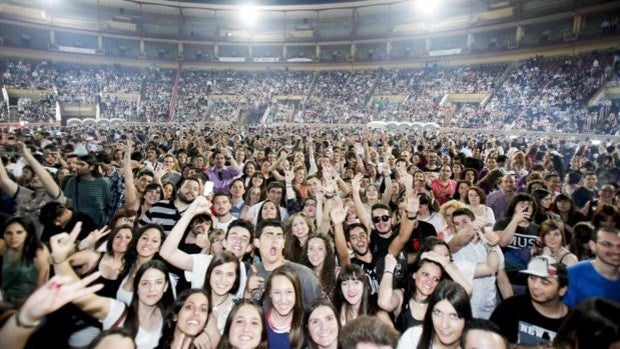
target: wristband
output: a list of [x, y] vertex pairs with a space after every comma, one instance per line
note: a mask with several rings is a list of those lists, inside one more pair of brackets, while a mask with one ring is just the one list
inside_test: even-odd
[[15, 317], [15, 320], [18, 327], [25, 329], [31, 329], [35, 328], [40, 324], [40, 320], [35, 322], [34, 324], [27, 324], [20, 321], [20, 318], [21, 310], [22, 309], [18, 310], [14, 317]]
[[53, 257], [50, 256], [50, 261], [51, 259], [52, 264], [57, 265], [62, 263], [68, 260], [68, 257], [59, 262], [54, 261]]

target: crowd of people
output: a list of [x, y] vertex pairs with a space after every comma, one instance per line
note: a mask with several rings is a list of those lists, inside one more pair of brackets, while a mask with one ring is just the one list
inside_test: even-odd
[[[182, 69], [176, 82], [176, 71], [154, 67], [142, 69], [113, 66], [68, 66], [43, 62], [36, 64], [6, 62], [2, 72], [4, 86], [25, 89], [49, 90], [60, 103], [99, 103], [104, 118], [116, 117], [133, 121], [167, 121], [194, 122], [199, 121], [228, 122], [247, 119], [275, 123], [287, 122], [337, 124], [363, 124], [373, 121], [433, 122], [448, 127], [574, 132], [615, 134], [620, 127], [620, 121], [616, 114], [604, 114], [611, 122], [601, 122], [601, 108], [587, 104], [602, 85], [614, 83], [617, 60], [613, 51], [596, 51], [568, 57], [535, 57], [510, 64], [493, 64], [469, 67], [443, 67], [429, 64], [426, 68], [380, 69], [352, 71], [303, 71], [273, 70], [250, 72], [228, 70], [214, 71]], [[455, 103], [442, 101], [448, 94], [472, 94], [487, 96], [482, 100]], [[253, 111], [267, 112], [267, 118], [254, 117]], [[27, 108], [40, 109], [38, 101], [30, 101]], [[136, 94], [141, 98], [127, 98], [121, 94]], [[288, 101], [293, 95], [296, 103]]]
[[359, 348], [359, 342], [392, 348], [505, 348], [539, 346], [611, 348], [620, 341], [620, 143], [517, 137], [449, 132], [297, 127], [185, 126], [161, 125], [113, 129], [79, 128], [3, 129], [1, 134], [0, 191], [2, 227], [0, 289], [2, 296], [0, 343], [12, 348], [64, 347], [183, 348]]

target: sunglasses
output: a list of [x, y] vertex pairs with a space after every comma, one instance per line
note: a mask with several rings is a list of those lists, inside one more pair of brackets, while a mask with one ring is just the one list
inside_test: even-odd
[[378, 224], [380, 221], [387, 222], [390, 220], [390, 216], [388, 215], [385, 215], [381, 216], [376, 216], [372, 218], [373, 223]]

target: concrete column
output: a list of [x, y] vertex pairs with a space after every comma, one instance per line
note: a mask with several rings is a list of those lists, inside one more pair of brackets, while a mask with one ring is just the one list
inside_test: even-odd
[[214, 46], [214, 58], [219, 58], [219, 47], [216, 43]]
[[521, 25], [517, 25], [516, 32], [516, 42], [519, 43], [520, 43], [522, 38], [523, 38], [524, 32], [524, 27]]
[[98, 34], [98, 49], [101, 50], [103, 49], [103, 38], [101, 34]]
[[183, 43], [179, 41], [177, 45], [177, 56], [183, 54], [184, 49], [183, 48]]
[[139, 45], [140, 53], [145, 54], [145, 50], [144, 45], [145, 47], [144, 41], [145, 40], [141, 38], [139, 42]]
[[50, 43], [51, 45], [55, 45], [56, 44], [55, 31], [54, 29], [50, 29]]
[[584, 19], [582, 15], [576, 15], [574, 16], [573, 25], [573, 34], [577, 35], [580, 34], [584, 24]]
[[351, 54], [351, 58], [354, 62], [355, 61], [356, 53], [357, 50], [356, 45], [357, 44], [353, 43], [352, 42], [350, 50]]
[[386, 46], [386, 50], [387, 58], [390, 59], [391, 57], [391, 55], [392, 45], [390, 41], [387, 41]]
[[317, 60], [321, 59], [320, 58], [320, 55], [321, 51], [320, 46], [317, 44], [315, 48], [315, 55]]
[[473, 33], [468, 33], [467, 36], [467, 48], [470, 49], [471, 49], [472, 45], [473, 45], [474, 39]]

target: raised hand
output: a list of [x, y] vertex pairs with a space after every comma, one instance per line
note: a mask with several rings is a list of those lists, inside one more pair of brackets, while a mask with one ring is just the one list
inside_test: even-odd
[[70, 234], [64, 233], [57, 234], [51, 237], [50, 240], [51, 253], [50, 255], [54, 264], [62, 263], [64, 261], [74, 252], [75, 241], [81, 230], [82, 224], [81, 222], [77, 222], [74, 227]]
[[330, 216], [333, 223], [333, 224], [338, 225], [336, 224], [341, 224], [345, 221], [347, 214], [347, 212], [343, 205], [342, 200], [339, 198], [334, 199], [332, 210], [331, 208], [330, 212]]
[[422, 260], [426, 259], [427, 260], [433, 261], [439, 264], [443, 267], [450, 263], [450, 259], [448, 256], [444, 256], [436, 252], [432, 251], [428, 251], [423, 253], [422, 252], [421, 258]]
[[83, 240], [79, 243], [80, 250], [88, 249], [93, 247], [97, 241], [98, 241], [104, 236], [108, 235], [111, 231], [107, 225], [100, 229], [96, 229], [90, 232], [88, 236]]
[[351, 182], [352, 189], [354, 193], [359, 193], [359, 192], [361, 188], [361, 180], [363, 179], [363, 175], [360, 173], [359, 173], [355, 175]]
[[290, 184], [293, 182], [295, 175], [293, 171], [291, 170], [285, 169], [284, 172], [285, 176], [285, 180], [286, 184]]
[[404, 170], [402, 175], [399, 175], [399, 181], [404, 185], [406, 189], [410, 189], [413, 188], [413, 182], [414, 184], [413, 176], [405, 171]]
[[24, 156], [25, 154], [29, 154], [30, 152], [29, 148], [22, 142], [17, 142], [16, 145], [17, 150], [20, 155]]
[[52, 278], [46, 283], [34, 291], [26, 300], [18, 314], [22, 323], [33, 324], [39, 321], [48, 314], [58, 309], [68, 303], [85, 295], [93, 293], [103, 288], [103, 284], [98, 284], [88, 287], [86, 286], [94, 281], [101, 275], [98, 271], [81, 280], [74, 280], [70, 277], [57, 275]]
[[196, 198], [192, 203], [189, 208], [192, 213], [194, 214], [211, 213], [211, 207], [212, 205], [210, 201], [205, 197], [201, 195]]
[[384, 271], [386, 271], [393, 272], [397, 264], [397, 261], [395, 257], [390, 253], [389, 253], [385, 256], [384, 265]]
[[419, 211], [420, 202], [418, 192], [411, 189], [407, 189], [405, 193], [406, 202], [406, 206], [405, 208], [408, 214], [411, 215], [417, 215]]

